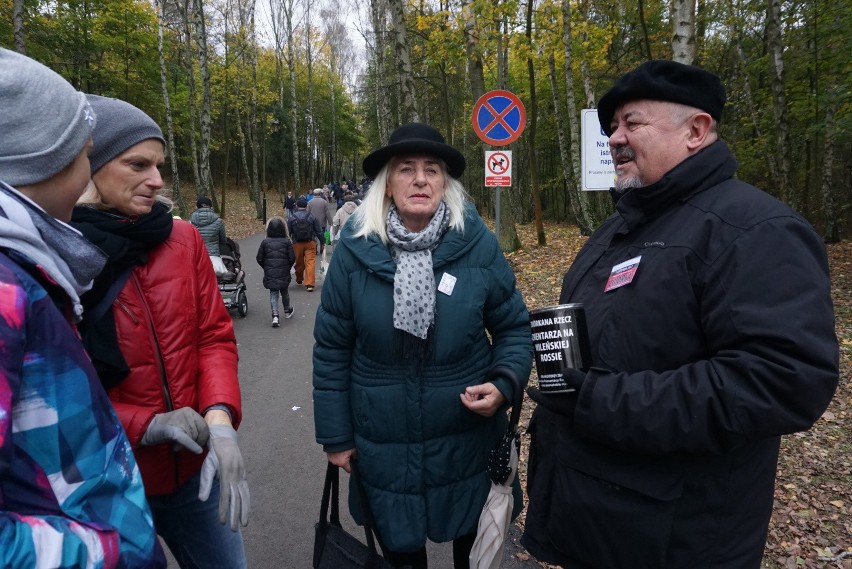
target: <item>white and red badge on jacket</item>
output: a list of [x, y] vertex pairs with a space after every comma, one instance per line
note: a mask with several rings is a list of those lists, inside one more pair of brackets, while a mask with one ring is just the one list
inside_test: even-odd
[[638, 268], [642, 256], [637, 256], [614, 266], [609, 277], [605, 287], [605, 292], [624, 286], [632, 282]]

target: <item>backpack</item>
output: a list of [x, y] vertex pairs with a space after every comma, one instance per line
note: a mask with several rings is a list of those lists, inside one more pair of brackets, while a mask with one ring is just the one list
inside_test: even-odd
[[294, 242], [307, 242], [312, 240], [314, 236], [313, 225], [313, 219], [309, 216], [302, 217], [294, 216], [290, 222], [291, 237]]

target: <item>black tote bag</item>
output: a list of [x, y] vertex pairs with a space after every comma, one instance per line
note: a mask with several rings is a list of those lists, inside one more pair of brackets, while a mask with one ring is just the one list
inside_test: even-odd
[[376, 548], [374, 522], [363, 486], [358, 478], [354, 461], [352, 461], [352, 474], [355, 479], [355, 485], [358, 489], [358, 497], [365, 515], [365, 523], [366, 545], [344, 530], [340, 524], [339, 507], [339, 467], [329, 463], [327, 470], [321, 505], [320, 519], [315, 528], [313, 563], [313, 569], [394, 569], [381, 555]]

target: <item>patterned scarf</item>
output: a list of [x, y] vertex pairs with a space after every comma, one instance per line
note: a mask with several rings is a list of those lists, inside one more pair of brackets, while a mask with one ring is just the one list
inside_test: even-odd
[[387, 231], [393, 257], [397, 266], [394, 278], [394, 303], [393, 324], [395, 329], [404, 331], [423, 340], [427, 339], [429, 328], [434, 323], [436, 296], [436, 288], [433, 270], [432, 252], [449, 227], [449, 212], [443, 200], [426, 228], [418, 232], [412, 232], [406, 229], [395, 206], [391, 205], [387, 215]]

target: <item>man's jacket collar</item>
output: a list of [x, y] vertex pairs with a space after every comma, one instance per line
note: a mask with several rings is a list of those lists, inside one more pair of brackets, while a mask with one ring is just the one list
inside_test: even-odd
[[725, 142], [720, 139], [698, 153], [686, 159], [665, 174], [659, 181], [644, 187], [630, 189], [619, 197], [616, 193], [612, 192], [618, 214], [624, 219], [629, 231], [648, 220], [656, 217], [671, 207], [676, 202], [685, 201], [695, 194], [714, 186], [723, 181], [731, 178], [736, 172], [738, 164]]

